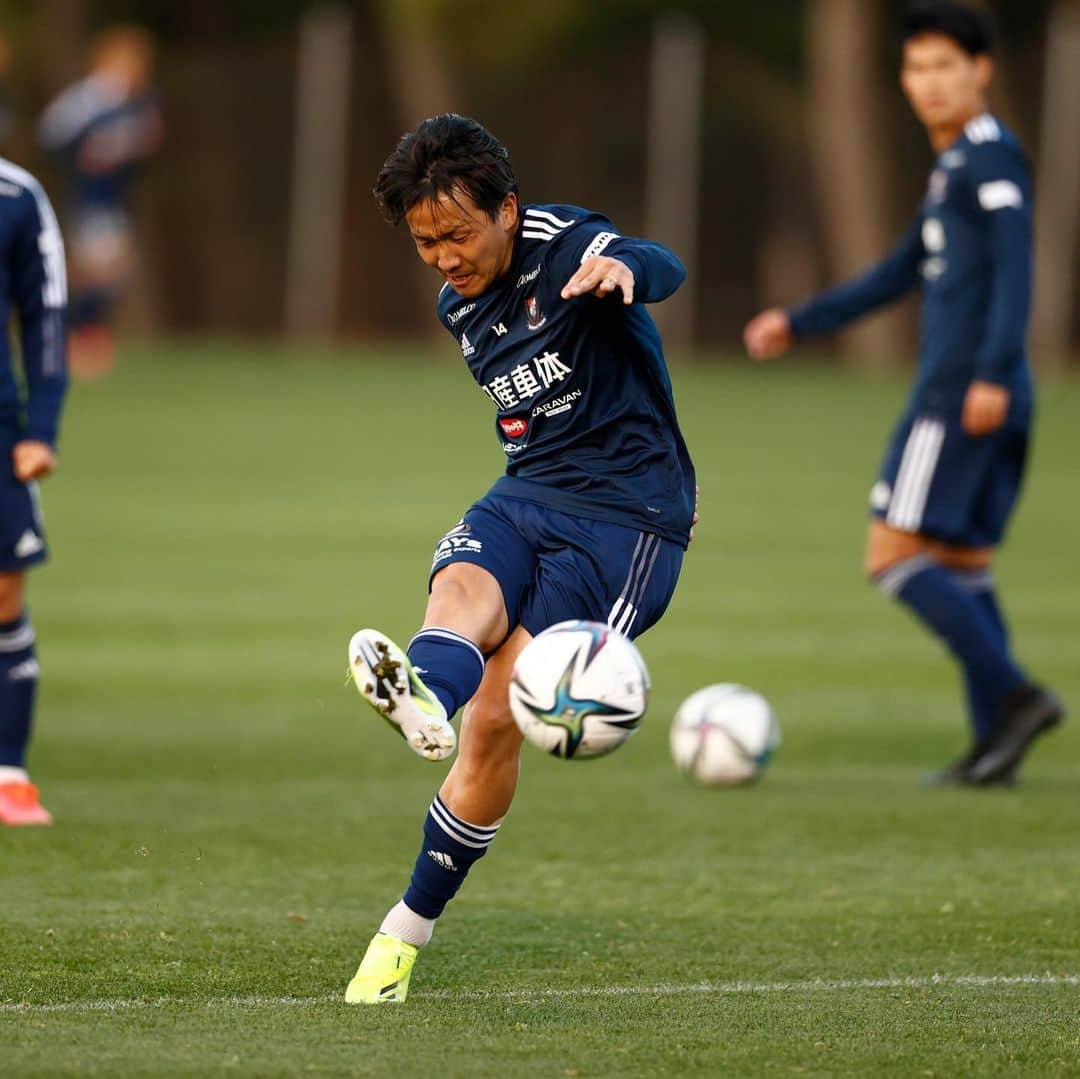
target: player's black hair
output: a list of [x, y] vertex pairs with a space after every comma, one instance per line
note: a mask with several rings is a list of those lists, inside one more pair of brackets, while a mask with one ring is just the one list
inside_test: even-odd
[[450, 113], [425, 119], [415, 130], [403, 136], [380, 169], [373, 193], [380, 213], [391, 224], [398, 225], [409, 210], [421, 201], [435, 200], [444, 195], [454, 198], [455, 189], [467, 193], [474, 203], [493, 220], [508, 194], [517, 194], [517, 183], [506, 147], [476, 120]]
[[972, 57], [991, 54], [993, 47], [993, 30], [989, 16], [983, 11], [946, 0], [923, 0], [923, 2], [912, 3], [903, 19], [901, 27], [901, 45], [920, 34], [933, 33], [942, 34], [950, 38]]

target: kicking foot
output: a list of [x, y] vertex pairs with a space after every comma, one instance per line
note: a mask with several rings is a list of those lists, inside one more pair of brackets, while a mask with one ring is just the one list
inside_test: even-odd
[[404, 652], [386, 636], [372, 629], [363, 629], [354, 634], [348, 645], [349, 673], [362, 697], [400, 734], [417, 754], [428, 760], [437, 761], [449, 758], [456, 746], [456, 735], [439, 700], [424, 683]]
[[373, 937], [356, 974], [347, 987], [345, 1001], [351, 1004], [373, 1004], [395, 1002], [400, 1003], [406, 999], [412, 968], [420, 951], [417, 947], [399, 939], [380, 932]]
[[32, 783], [21, 779], [0, 784], [0, 824], [12, 826], [48, 825], [54, 822], [51, 814], [40, 804], [38, 790]]
[[1058, 725], [1065, 716], [1064, 704], [1051, 692], [1039, 686], [1029, 685], [1017, 690], [1006, 699], [1002, 707], [1002, 722], [988, 749], [971, 766], [969, 772], [970, 782], [980, 785], [1000, 782], [1004, 776], [1013, 775], [1034, 741], [1041, 735]]

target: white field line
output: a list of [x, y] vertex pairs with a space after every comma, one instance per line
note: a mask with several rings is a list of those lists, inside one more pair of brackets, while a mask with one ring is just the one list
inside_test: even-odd
[[[760, 982], [728, 981], [707, 981], [692, 983], [508, 990], [422, 991], [411, 994], [411, 999], [516, 1001], [527, 1002], [550, 999], [625, 997], [668, 997], [682, 995], [702, 995], [805, 994], [881, 990], [926, 990], [938, 988], [971, 988], [1080, 986], [1080, 974], [1045, 975], [941, 975], [852, 979]], [[169, 998], [95, 999], [46, 1003], [0, 1002], [0, 1014], [38, 1015], [60, 1013], [116, 1012], [173, 1008], [195, 1009], [283, 1007], [307, 1007], [344, 1002], [342, 994], [304, 997], [286, 996], [227, 996], [205, 999]]]

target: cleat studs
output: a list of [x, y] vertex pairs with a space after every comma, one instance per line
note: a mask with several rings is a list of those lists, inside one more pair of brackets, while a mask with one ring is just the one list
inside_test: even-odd
[[364, 688], [364, 693], [371, 694], [375, 692], [375, 687], [372, 683], [367, 683]]

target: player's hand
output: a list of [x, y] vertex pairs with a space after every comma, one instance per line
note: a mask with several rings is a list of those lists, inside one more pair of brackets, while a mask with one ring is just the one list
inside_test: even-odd
[[700, 520], [699, 510], [700, 502], [700, 486], [695, 486], [695, 504], [689, 536], [689, 541], [693, 543], [694, 537], [694, 528]]
[[617, 289], [621, 289], [624, 305], [631, 305], [633, 301], [635, 279], [633, 273], [626, 264], [616, 259], [603, 256], [593, 256], [583, 263], [562, 289], [561, 296], [564, 300], [583, 295], [590, 294], [602, 298], [612, 293]]
[[962, 424], [966, 434], [977, 437], [989, 434], [997, 430], [1005, 423], [1011, 401], [1011, 394], [1009, 390], [997, 384], [976, 379], [970, 384], [965, 397], [962, 413]]
[[751, 357], [758, 361], [770, 359], [782, 354], [790, 348], [794, 340], [788, 313], [780, 308], [772, 308], [761, 313], [751, 320], [744, 329], [743, 338], [745, 346]]
[[56, 469], [57, 461], [55, 452], [51, 446], [43, 441], [25, 440], [16, 443], [13, 449], [13, 463], [14, 473], [19, 482], [26, 483], [47, 476]]

